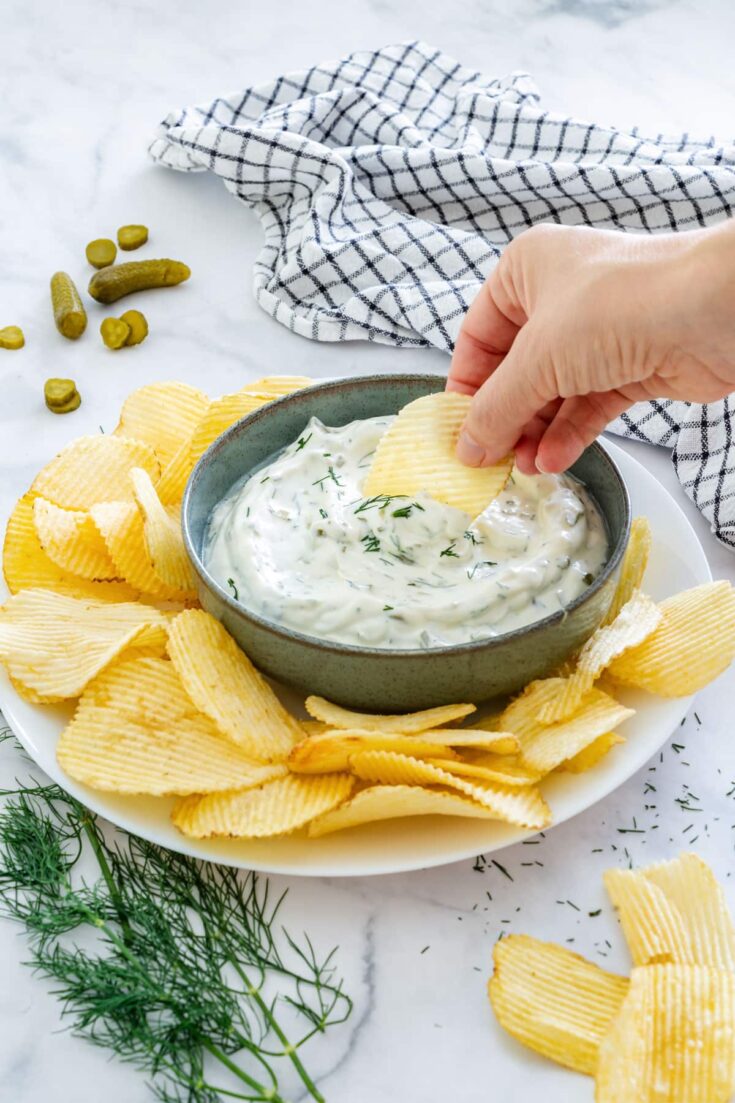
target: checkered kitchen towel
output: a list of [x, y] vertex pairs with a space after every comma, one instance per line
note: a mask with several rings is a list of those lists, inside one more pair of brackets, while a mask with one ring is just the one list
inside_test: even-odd
[[[317, 340], [365, 339], [403, 346], [434, 346], [450, 352], [465, 310], [508, 241], [531, 225], [550, 221], [649, 232], [685, 229], [719, 221], [735, 209], [735, 146], [681, 137], [644, 137], [542, 111], [534, 85], [524, 73], [492, 80], [420, 42], [357, 53], [168, 115], [150, 148], [155, 161], [181, 171], [211, 170], [223, 178], [228, 189], [258, 213], [266, 239], [255, 266], [255, 295], [262, 308], [295, 332]], [[667, 400], [639, 404], [610, 427], [618, 434], [670, 447], [679, 479], [723, 543], [735, 548], [735, 449], [732, 443], [735, 397], [706, 407]]]

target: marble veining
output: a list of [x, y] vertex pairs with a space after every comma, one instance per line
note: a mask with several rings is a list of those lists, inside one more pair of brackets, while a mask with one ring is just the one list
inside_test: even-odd
[[[318, 60], [385, 43], [419, 37], [493, 76], [528, 70], [541, 89], [546, 107], [640, 130], [733, 135], [731, 52], [735, 15], [730, 0], [474, 0], [448, 5], [436, 0], [321, 0], [317, 6], [290, 0], [268, 5], [226, 0], [207, 10], [193, 0], [56, 5], [49, 0], [7, 0], [3, 15], [3, 62], [0, 72], [0, 223], [4, 254], [0, 274], [0, 325], [23, 325], [28, 346], [20, 353], [0, 352], [0, 514], [3, 518], [42, 462], [74, 435], [113, 428], [123, 396], [146, 381], [180, 378], [215, 392], [232, 390], [268, 371], [323, 376], [397, 370], [446, 370], [446, 359], [436, 352], [348, 344], [319, 346], [294, 336], [256, 308], [251, 295], [252, 265], [261, 243], [258, 222], [213, 179], [169, 173], [148, 163], [145, 149], [157, 122], [170, 110]], [[351, 1019], [304, 1054], [330, 1103], [432, 1103], [455, 1097], [466, 1103], [490, 1103], [542, 1088], [547, 1103], [592, 1103], [591, 1083], [524, 1053], [495, 1026], [484, 994], [493, 945], [501, 932], [525, 931], [563, 942], [610, 968], [628, 969], [618, 924], [602, 890], [600, 875], [607, 866], [662, 858], [690, 845], [715, 866], [735, 907], [735, 889], [731, 882], [735, 751], [726, 719], [735, 705], [735, 672], [704, 693], [664, 751], [607, 800], [535, 841], [472, 862], [406, 875], [348, 880], [272, 878], [274, 892], [289, 888], [283, 921], [309, 932], [323, 951], [339, 943], [338, 964], [356, 1004]], [[141, 1103], [150, 1097], [140, 1074], [63, 1030], [58, 1002], [24, 964], [28, 947], [22, 934], [4, 920], [0, 925], [0, 1098], [19, 1103]], [[177, 290], [138, 296], [152, 335], [140, 348], [114, 354], [103, 348], [97, 330], [107, 311], [95, 306], [85, 338], [75, 345], [54, 333], [48, 302], [48, 278], [60, 267], [84, 284], [90, 275], [82, 252], [87, 241], [138, 220], [152, 227], [148, 254], [180, 257], [192, 266], [192, 280]], [[42, 382], [50, 375], [74, 377], [84, 402], [73, 418], [54, 418], [42, 405]], [[678, 491], [678, 501], [702, 537], [715, 576], [735, 579], [733, 557], [713, 540], [693, 506]], [[625, 443], [676, 494], [666, 453]]]

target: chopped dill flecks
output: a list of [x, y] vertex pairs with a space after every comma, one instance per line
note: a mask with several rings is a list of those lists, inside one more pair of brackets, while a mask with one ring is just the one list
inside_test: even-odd
[[383, 611], [391, 611], [395, 608], [393, 606], [385, 604], [383, 608]]
[[415, 501], [408, 505], [392, 511], [391, 515], [395, 518], [408, 518], [411, 516], [414, 509], [421, 511], [425, 511], [424, 507]]
[[332, 465], [329, 465], [327, 474], [320, 479], [314, 481], [311, 485], [316, 485], [323, 486], [324, 482], [330, 480], [340, 487], [344, 485], [340, 479], [336, 474]]
[[380, 549], [380, 540], [372, 533], [368, 533], [360, 539], [364, 547], [363, 550], [366, 552], [378, 552]]
[[320, 516], [324, 519], [328, 519], [328, 515], [327, 511], [322, 508], [319, 509]]
[[309, 432], [308, 436], [299, 438], [295, 451], [303, 449], [311, 438], [313, 434]]
[[453, 541], [447, 548], [443, 549], [440, 553], [440, 557], [450, 557], [459, 558], [458, 553], [454, 550], [456, 546], [456, 541]]
[[513, 882], [513, 878], [506, 868], [500, 863], [496, 859], [491, 859], [493, 865], [507, 878]]
[[232, 589], [234, 598], [235, 600], [239, 600], [239, 595], [237, 586], [232, 578], [227, 578], [227, 585]]
[[406, 497], [403, 495], [379, 495], [362, 500], [360, 505], [354, 511], [355, 514], [360, 514], [373, 508], [384, 509], [389, 503], [397, 498]]

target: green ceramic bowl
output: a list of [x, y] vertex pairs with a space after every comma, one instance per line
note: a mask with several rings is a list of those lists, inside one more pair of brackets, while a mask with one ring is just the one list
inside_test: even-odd
[[425, 650], [385, 650], [321, 640], [269, 621], [233, 599], [208, 573], [200, 557], [210, 511], [246, 473], [257, 468], [300, 435], [312, 415], [329, 425], [340, 426], [357, 419], [397, 413], [407, 402], [442, 389], [446, 380], [434, 375], [409, 374], [355, 378], [319, 384], [264, 406], [226, 431], [201, 458], [190, 477], [183, 500], [182, 519], [185, 544], [197, 574], [200, 599], [204, 608], [221, 621], [259, 669], [304, 693], [319, 694], [348, 707], [397, 713], [457, 701], [477, 702], [513, 692], [535, 678], [544, 676], [577, 649], [600, 623], [610, 604], [630, 528], [630, 506], [627, 491], [616, 465], [599, 445], [590, 446], [571, 470], [591, 491], [607, 522], [611, 548], [610, 560], [593, 584], [565, 609], [530, 625], [486, 641]]

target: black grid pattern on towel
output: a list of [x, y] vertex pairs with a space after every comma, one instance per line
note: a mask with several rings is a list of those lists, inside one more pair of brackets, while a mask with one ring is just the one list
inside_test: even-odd
[[[490, 80], [424, 43], [411, 42], [360, 53], [281, 76], [270, 82], [170, 114], [160, 126], [150, 152], [161, 164], [183, 171], [211, 170], [260, 217], [266, 239], [255, 264], [254, 291], [260, 306], [292, 331], [316, 340], [364, 339], [401, 346], [433, 346], [450, 352], [466, 308], [510, 239], [540, 221], [651, 233], [702, 227], [729, 216], [735, 207], [735, 144], [618, 130], [541, 110], [537, 89], [525, 73]], [[639, 404], [611, 427], [618, 433], [672, 448], [681, 483], [725, 542], [735, 547], [735, 520], [729, 488], [735, 477], [728, 402], [707, 408], [665, 401]]]

